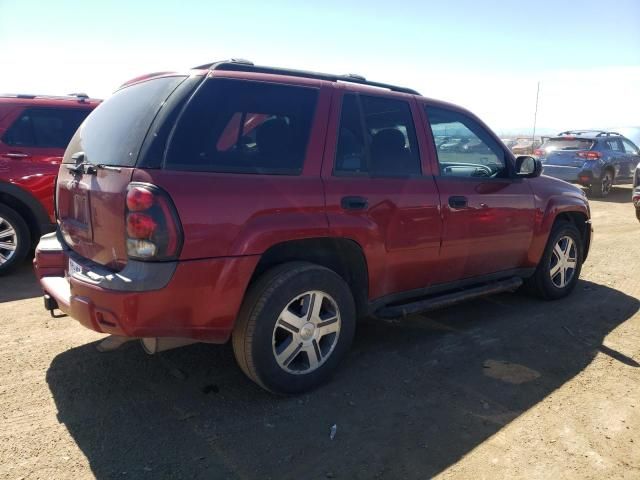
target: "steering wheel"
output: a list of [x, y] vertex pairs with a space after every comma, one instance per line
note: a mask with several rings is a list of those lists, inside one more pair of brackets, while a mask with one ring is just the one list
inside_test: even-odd
[[474, 166], [476, 167], [472, 175], [474, 177], [493, 177], [494, 173], [492, 169], [485, 165], [481, 165], [479, 164]]

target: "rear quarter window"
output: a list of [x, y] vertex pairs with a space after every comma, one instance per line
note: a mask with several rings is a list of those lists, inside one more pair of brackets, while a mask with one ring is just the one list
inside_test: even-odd
[[209, 79], [201, 87], [187, 106], [171, 138], [165, 161], [166, 169], [231, 173], [299, 175], [302, 169], [318, 95], [318, 89], [263, 82], [225, 79]]
[[71, 155], [80, 151], [84, 152], [86, 161], [95, 164], [128, 167], [135, 166], [141, 146], [152, 122], [167, 98], [186, 77], [182, 76], [172, 76], [153, 79], [123, 88], [101, 104], [87, 117], [72, 139], [63, 161], [67, 163], [72, 163]]

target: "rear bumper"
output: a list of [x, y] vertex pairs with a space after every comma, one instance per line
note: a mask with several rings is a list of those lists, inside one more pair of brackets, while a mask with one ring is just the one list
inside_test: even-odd
[[560, 179], [572, 183], [576, 183], [585, 186], [589, 186], [597, 176], [590, 170], [586, 170], [581, 167], [550, 165], [544, 165], [543, 172], [545, 175]]
[[[56, 301], [59, 309], [88, 328], [100, 332], [129, 337], [182, 337], [223, 344], [229, 338], [249, 280], [259, 259], [258, 255], [164, 263], [130, 262], [122, 272], [111, 272], [77, 255], [62, 244], [54, 234], [43, 236], [35, 251], [34, 267], [43, 291]], [[70, 276], [67, 272], [70, 256], [83, 270]]]

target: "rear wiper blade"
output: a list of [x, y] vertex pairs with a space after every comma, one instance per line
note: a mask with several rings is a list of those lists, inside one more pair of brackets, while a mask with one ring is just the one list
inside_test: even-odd
[[71, 165], [66, 165], [66, 168], [74, 174], [96, 174], [98, 169], [110, 170], [113, 171], [120, 172], [121, 168], [113, 166], [102, 164], [93, 164], [85, 160], [85, 153], [81, 151], [73, 154], [71, 158], [75, 163]]
[[92, 174], [96, 174], [98, 169], [120, 172], [122, 168], [103, 164], [94, 164], [85, 161], [74, 165], [65, 165], [67, 169], [74, 173]]
[[107, 170], [119, 172], [121, 171], [121, 168], [119, 167], [102, 164], [98, 164], [94, 166], [98, 168], [98, 169], [102, 169]]

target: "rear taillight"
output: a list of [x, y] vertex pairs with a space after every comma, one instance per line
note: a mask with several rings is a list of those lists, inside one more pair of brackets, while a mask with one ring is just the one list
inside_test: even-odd
[[533, 153], [537, 156], [543, 156], [545, 155], [545, 151], [542, 149], [535, 149]]
[[581, 151], [576, 154], [578, 157], [587, 160], [597, 160], [601, 158], [601, 153], [596, 151]]
[[170, 260], [177, 259], [179, 255], [183, 237], [181, 225], [175, 207], [167, 193], [155, 185], [134, 182], [128, 185], [126, 200], [126, 240], [128, 257], [140, 260]]

